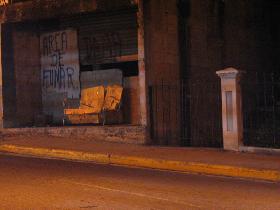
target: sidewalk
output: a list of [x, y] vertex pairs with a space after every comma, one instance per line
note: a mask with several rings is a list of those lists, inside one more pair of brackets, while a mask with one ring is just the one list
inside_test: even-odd
[[177, 171], [181, 172], [205, 174], [223, 176], [264, 180], [278, 182], [280, 181], [280, 155], [268, 155], [244, 153], [229, 152], [218, 149], [195, 148], [161, 147], [127, 144], [102, 142], [92, 141], [75, 138], [65, 138], [45, 136], [11, 136], [0, 139], [0, 152], [14, 153], [22, 155], [61, 159], [99, 163], [106, 164], [112, 164], [128, 166]]

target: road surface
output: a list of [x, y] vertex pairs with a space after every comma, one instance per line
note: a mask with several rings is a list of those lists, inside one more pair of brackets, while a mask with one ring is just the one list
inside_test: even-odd
[[205, 209], [209, 210], [216, 209], [250, 209], [254, 210], [259, 209], [275, 210], [280, 209], [280, 184], [264, 182], [260, 182], [227, 178], [205, 176], [175, 173], [171, 172], [104, 165], [98, 165], [85, 163], [49, 160], [11, 156], [0, 153], [0, 209], [24, 210], [53, 209], [118, 209], [122, 210], [145, 209], [151, 210], [162, 209]]

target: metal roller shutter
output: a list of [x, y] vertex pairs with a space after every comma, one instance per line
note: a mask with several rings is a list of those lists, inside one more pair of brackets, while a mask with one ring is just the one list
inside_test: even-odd
[[136, 55], [138, 51], [137, 48], [137, 10], [134, 8], [124, 10], [105, 12], [101, 12], [86, 14], [81, 14], [77, 16], [66, 17], [61, 20], [61, 28], [69, 28], [73, 27], [78, 29], [80, 61], [82, 65], [90, 65], [94, 66], [100, 64], [115, 62], [118, 57], [132, 55]]

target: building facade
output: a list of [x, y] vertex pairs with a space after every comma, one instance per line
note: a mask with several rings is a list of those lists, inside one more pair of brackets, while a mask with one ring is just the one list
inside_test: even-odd
[[[122, 106], [122, 118], [117, 124], [144, 127], [145, 143], [168, 145], [222, 147], [222, 117], [220, 81], [215, 72], [230, 66], [246, 72], [241, 80], [243, 98], [244, 142], [248, 145], [258, 146], [279, 147], [280, 107], [279, 88], [279, 42], [279, 1], [207, 0], [64, 0], [59, 1], [45, 0], [36, 1], [28, 0], [3, 1], [0, 9], [1, 19], [1, 102], [2, 127], [62, 126], [64, 103], [66, 97], [69, 109], [79, 106], [81, 89], [97, 84], [105, 78], [109, 81], [115, 81], [117, 77], [109, 75], [108, 70], [120, 70], [124, 92]], [[97, 77], [96, 72], [101, 75]]]

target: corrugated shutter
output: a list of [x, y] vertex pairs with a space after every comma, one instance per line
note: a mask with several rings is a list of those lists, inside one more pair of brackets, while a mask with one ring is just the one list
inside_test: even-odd
[[78, 29], [79, 43], [80, 59], [81, 65], [95, 65], [105, 63], [110, 63], [116, 61], [117, 57], [137, 54], [137, 22], [136, 9], [134, 8], [124, 10], [86, 14], [81, 14], [77, 16], [67, 17], [61, 20], [61, 27], [66, 28], [73, 27]]

